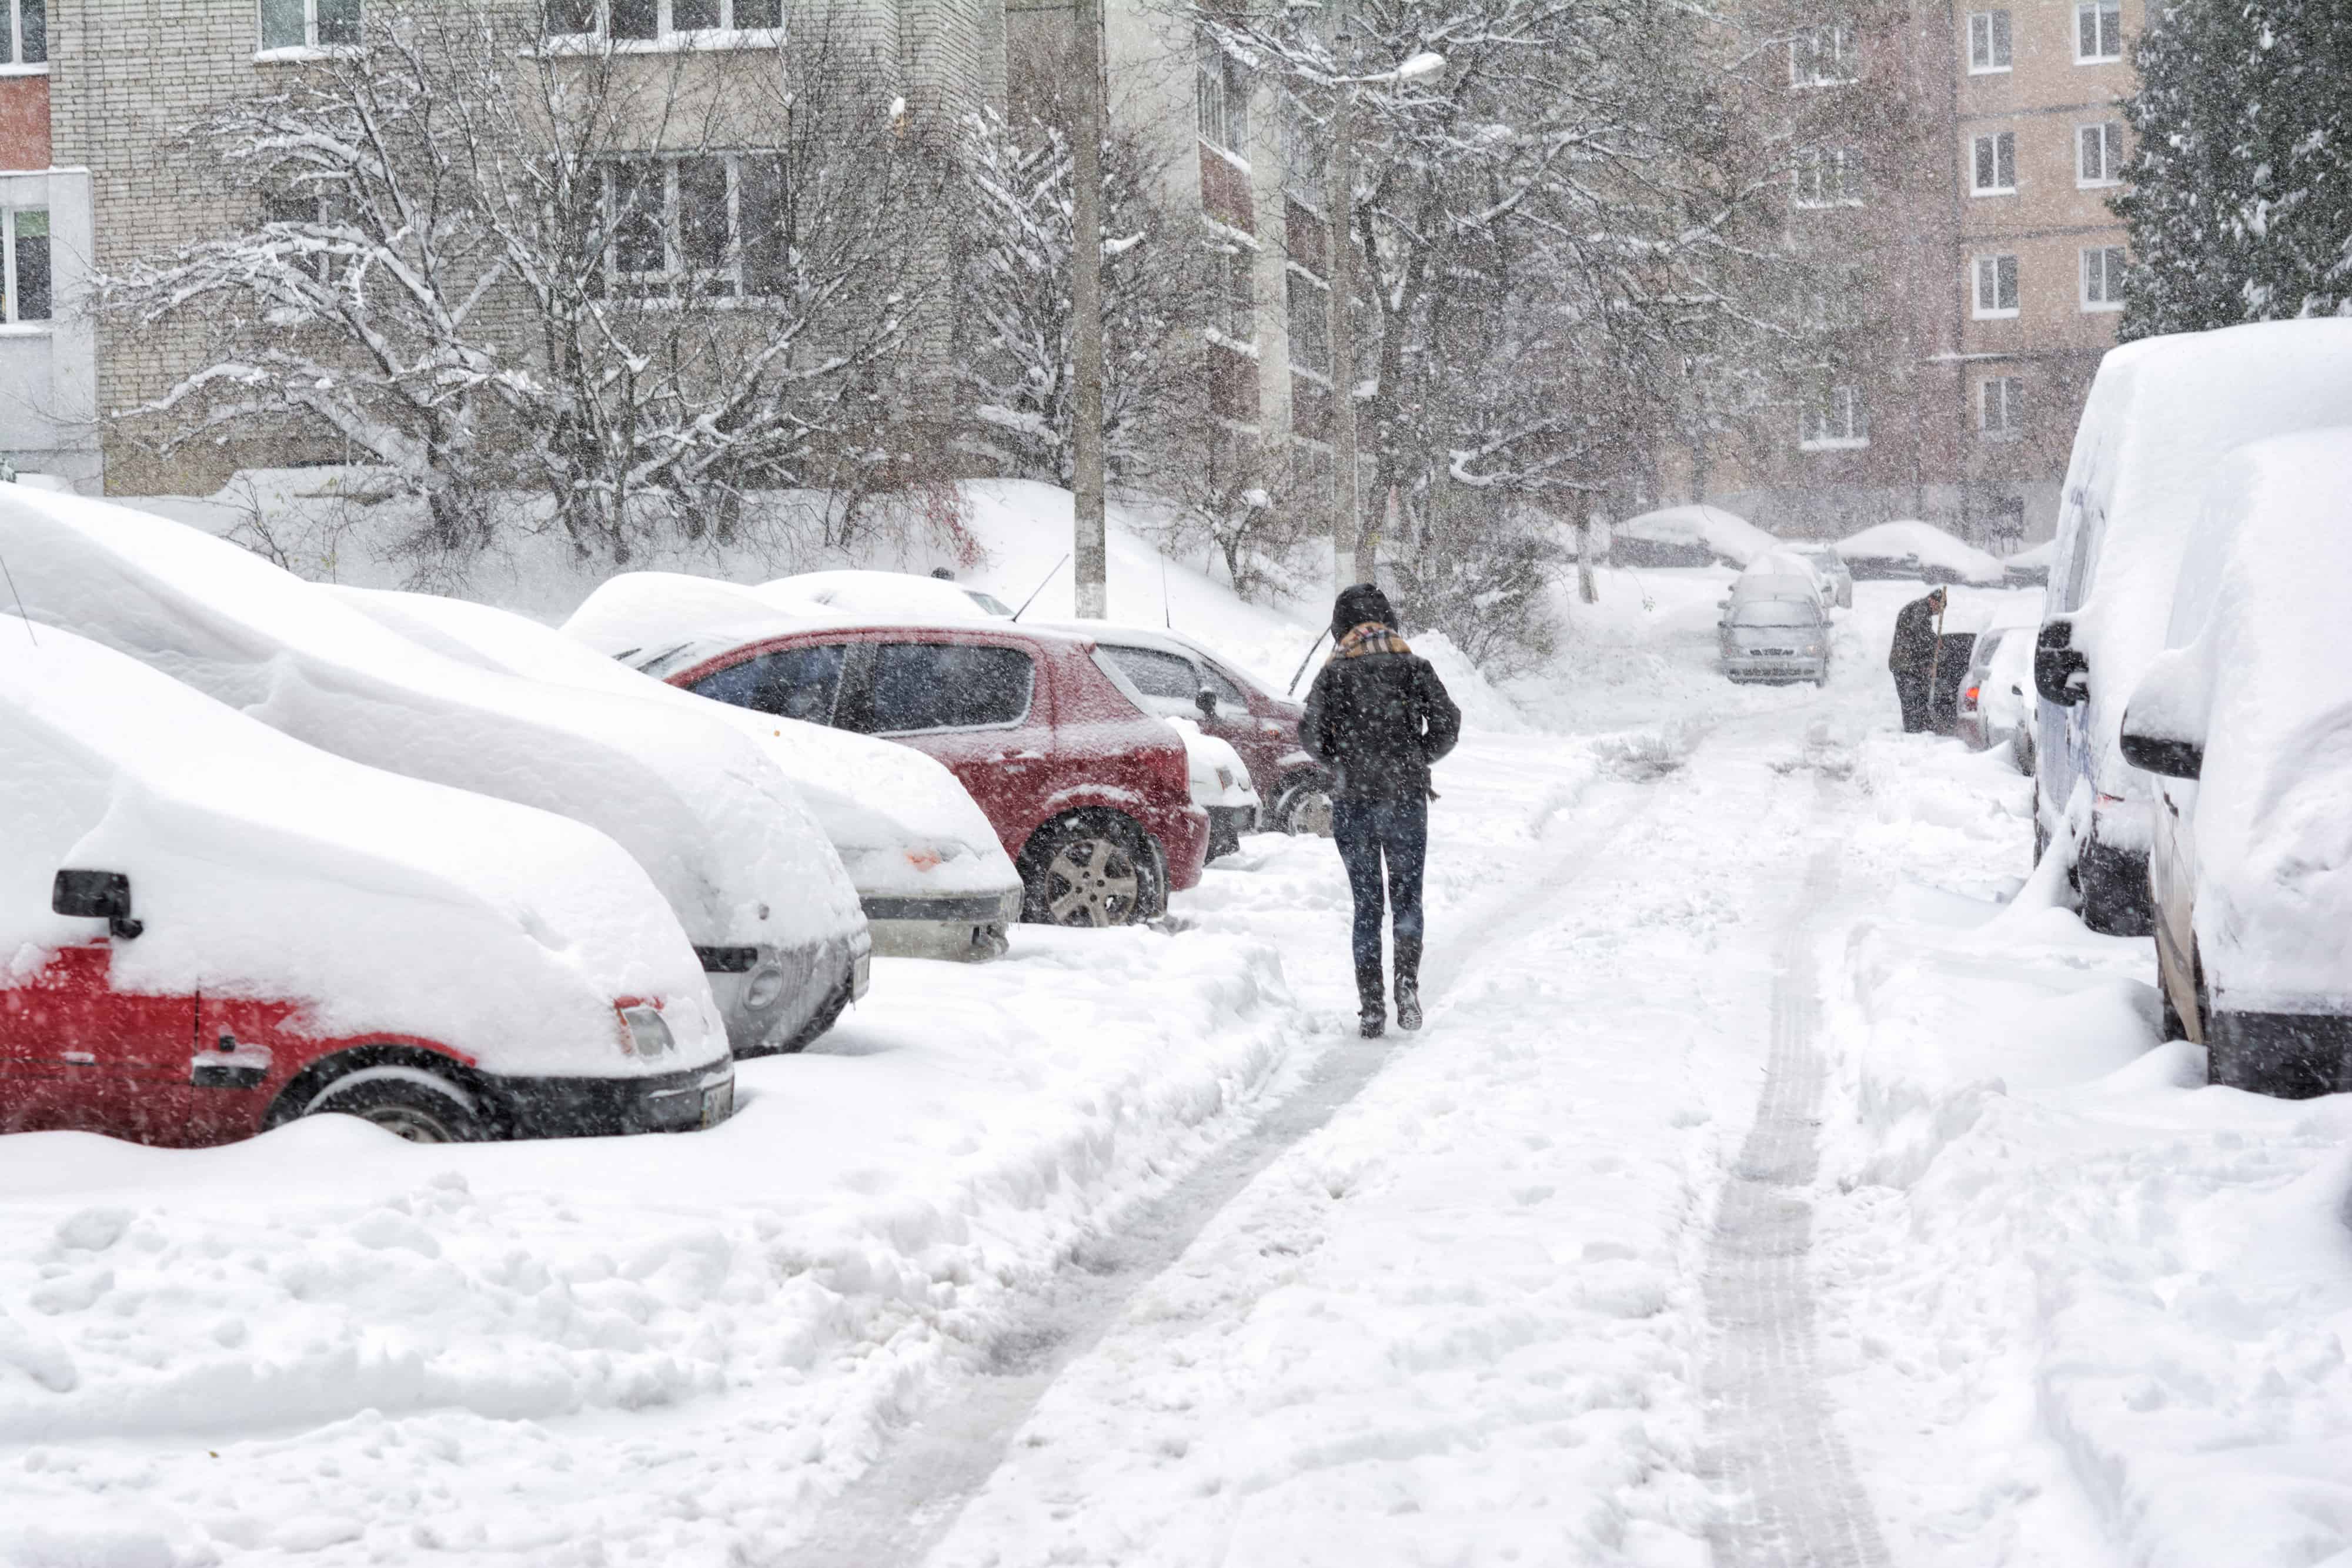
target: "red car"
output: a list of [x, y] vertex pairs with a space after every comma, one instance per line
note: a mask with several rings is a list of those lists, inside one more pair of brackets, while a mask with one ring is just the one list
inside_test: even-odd
[[1191, 801], [1186, 755], [1179, 737], [1145, 711], [1145, 701], [1108, 657], [1082, 639], [987, 622], [968, 625], [853, 625], [753, 638], [714, 636], [667, 648], [637, 667], [698, 694], [746, 707], [896, 740], [925, 752], [950, 768], [987, 815], [1023, 877], [1024, 920], [1063, 925], [1109, 925], [1153, 918], [1165, 912], [1168, 894], [1199, 883], [1209, 841], [1207, 814]]

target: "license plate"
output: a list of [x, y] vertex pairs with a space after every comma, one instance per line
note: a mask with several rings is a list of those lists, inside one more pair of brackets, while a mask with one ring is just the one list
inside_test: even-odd
[[853, 978], [853, 999], [860, 999], [867, 993], [870, 987], [870, 975], [871, 962], [870, 956], [860, 956], [855, 960]]
[[701, 1125], [707, 1129], [724, 1122], [731, 1115], [734, 1090], [732, 1080], [703, 1092]]

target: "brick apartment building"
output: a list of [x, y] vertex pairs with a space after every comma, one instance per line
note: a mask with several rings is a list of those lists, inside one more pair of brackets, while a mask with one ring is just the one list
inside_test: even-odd
[[1790, 247], [1816, 262], [1823, 293], [1852, 328], [1828, 362], [1791, 371], [1784, 426], [1710, 465], [1702, 455], [1692, 478], [1706, 497], [1782, 532], [1832, 534], [1894, 517], [1922, 517], [1999, 549], [2049, 537], [2076, 419], [2099, 358], [2113, 343], [2125, 286], [2124, 231], [2107, 208], [2127, 147], [2120, 103], [2134, 89], [2128, 49], [2141, 24], [2143, 0], [1962, 0], [1949, 5], [1905, 0], [1857, 21], [1807, 19], [1789, 37], [1790, 113], [1799, 128], [1787, 231]]
[[[21, 470], [56, 475], [86, 492], [209, 494], [241, 466], [343, 458], [314, 437], [216, 444], [157, 462], [142, 444], [104, 430], [100, 414], [149, 402], [201, 365], [197, 333], [92, 322], [82, 308], [86, 278], [259, 216], [218, 172], [173, 145], [177, 133], [209, 109], [236, 97], [285, 91], [304, 68], [360, 38], [362, 0], [0, 0], [11, 33], [0, 69], [0, 455]], [[920, 112], [1003, 101], [1005, 13], [1000, 0], [848, 0], [854, 23], [889, 78], [873, 84], [875, 93], [902, 95]], [[681, 60], [688, 73], [741, 51], [787, 48], [786, 0], [560, 0], [547, 10], [554, 26], [589, 45]], [[478, 0], [535, 18], [538, 0]]]

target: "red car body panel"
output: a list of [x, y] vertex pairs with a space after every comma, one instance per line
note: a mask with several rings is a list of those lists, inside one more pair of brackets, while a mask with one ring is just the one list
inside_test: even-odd
[[[1071, 810], [1099, 807], [1131, 819], [1158, 843], [1166, 859], [1171, 888], [1187, 890], [1200, 882], [1208, 845], [1207, 815], [1191, 802], [1188, 766], [1181, 741], [1160, 722], [1138, 709], [1094, 662], [1091, 646], [1075, 640], [977, 624], [970, 626], [869, 626], [814, 630], [751, 642], [665, 676], [670, 684], [688, 689], [728, 669], [772, 653], [823, 645], [851, 649], [908, 643], [1007, 647], [1030, 655], [1034, 679], [1027, 711], [1011, 724], [877, 734], [924, 752], [948, 767], [973, 797], [1015, 862], [1037, 829]], [[847, 684], [858, 679], [851, 664], [839, 703], [851, 703]], [[818, 722], [840, 723], [839, 712]]]

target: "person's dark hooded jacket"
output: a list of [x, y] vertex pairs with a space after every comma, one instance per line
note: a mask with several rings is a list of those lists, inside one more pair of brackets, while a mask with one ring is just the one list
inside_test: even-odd
[[1429, 793], [1431, 765], [1449, 753], [1459, 738], [1460, 715], [1431, 664], [1411, 651], [1395, 631], [1393, 612], [1379, 588], [1361, 583], [1341, 592], [1335, 605], [1332, 626], [1335, 651], [1311, 687], [1300, 729], [1302, 747], [1334, 773], [1334, 800], [1349, 802], [1425, 799]]
[[1932, 595], [1906, 603], [1897, 614], [1887, 665], [1895, 674], [1927, 679], [1936, 654], [1938, 635], [1937, 626], [1938, 607]]

